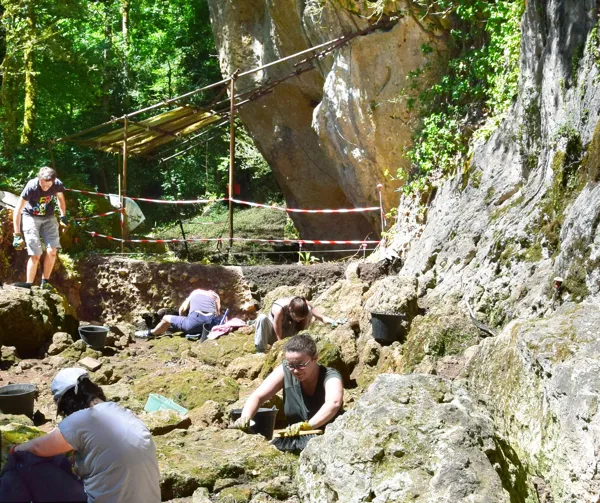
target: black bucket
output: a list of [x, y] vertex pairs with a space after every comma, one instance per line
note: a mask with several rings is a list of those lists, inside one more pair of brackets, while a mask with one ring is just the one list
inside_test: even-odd
[[[263, 435], [267, 440], [272, 440], [278, 409], [274, 406], [272, 409], [264, 408], [260, 408], [252, 419], [256, 423], [250, 428], [251, 433]], [[231, 420], [234, 421], [241, 417], [242, 409], [232, 409], [230, 413]]]
[[393, 314], [371, 313], [371, 321], [373, 337], [378, 342], [383, 345], [389, 345], [396, 341], [401, 341], [402, 343], [405, 335], [405, 331], [402, 325], [405, 315], [403, 314]]
[[7, 414], [25, 415], [31, 417], [33, 416], [34, 402], [36, 391], [36, 386], [32, 384], [13, 384], [0, 387], [0, 413]]
[[86, 325], [88, 326], [81, 326], [78, 328], [79, 334], [82, 340], [89, 346], [95, 349], [100, 349], [104, 348], [105, 344], [106, 335], [110, 329], [104, 326]]

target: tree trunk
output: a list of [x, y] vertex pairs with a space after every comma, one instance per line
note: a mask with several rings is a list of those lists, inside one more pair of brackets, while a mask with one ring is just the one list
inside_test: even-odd
[[4, 36], [2, 42], [2, 63], [0, 66], [0, 71], [2, 74], [2, 81], [0, 89], [0, 105], [2, 112], [0, 119], [2, 123], [3, 135], [2, 153], [5, 157], [10, 158], [18, 143], [19, 138], [18, 131], [18, 89], [19, 65], [13, 53], [12, 41], [11, 34], [14, 33], [14, 22], [13, 15], [6, 11], [4, 6], [0, 7], [2, 14], [2, 24]]
[[[102, 59], [103, 63], [101, 91], [101, 107], [103, 114], [103, 120], [107, 120], [111, 117], [110, 100], [110, 91], [113, 84], [110, 71], [111, 65], [111, 59], [114, 55], [112, 41], [112, 22], [111, 18], [112, 12], [110, 0], [103, 3], [105, 8], [104, 31], [104, 47]], [[107, 174], [113, 165], [112, 162], [109, 167], [105, 154], [97, 151], [96, 157], [100, 173], [100, 178], [97, 182], [101, 192], [109, 192], [110, 188]]]
[[123, 79], [124, 93], [123, 108], [126, 113], [129, 109], [129, 105], [130, 81], [128, 61], [129, 59], [129, 40], [128, 35], [130, 18], [129, 20], [130, 8], [130, 0], [121, 0], [122, 29], [123, 49]]
[[35, 21], [33, 3], [31, 0], [27, 2], [26, 11], [26, 32], [24, 54], [24, 73], [25, 77], [24, 90], [24, 102], [23, 125], [21, 135], [21, 144], [26, 145], [32, 145], [34, 136], [34, 127], [36, 116], [37, 86], [34, 69], [35, 65]]
[[101, 87], [102, 95], [102, 109], [105, 119], [110, 117], [110, 89], [111, 85], [109, 72], [112, 47], [112, 26], [109, 21], [110, 17], [110, 6], [106, 6], [106, 17], [104, 29], [104, 39], [103, 62], [103, 78]]
[[8, 158], [10, 158], [19, 141], [18, 128], [18, 78], [16, 64], [14, 58], [7, 54], [2, 64], [3, 78], [0, 94], [3, 113], [2, 117], [4, 141], [2, 147], [3, 154]]

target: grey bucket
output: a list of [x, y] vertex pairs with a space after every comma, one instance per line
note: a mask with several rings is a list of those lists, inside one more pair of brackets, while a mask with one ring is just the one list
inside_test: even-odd
[[0, 387], [0, 412], [4, 414], [11, 414], [33, 416], [34, 402], [36, 391], [36, 386], [33, 384], [12, 384]]
[[79, 334], [82, 340], [89, 346], [96, 349], [102, 349], [105, 345], [106, 334], [108, 333], [110, 329], [104, 326], [88, 325], [86, 326], [81, 326], [78, 328]]
[[371, 312], [371, 321], [373, 337], [376, 341], [384, 345], [390, 344], [396, 341], [401, 341], [405, 335], [405, 331], [402, 325], [405, 315], [403, 314], [388, 314]]
[[[272, 440], [278, 409], [274, 407], [272, 408], [259, 408], [252, 420], [256, 423], [251, 428], [251, 433], [263, 435], [267, 440]], [[231, 420], [234, 421], [240, 417], [241, 417], [242, 409], [232, 409], [230, 413]]]

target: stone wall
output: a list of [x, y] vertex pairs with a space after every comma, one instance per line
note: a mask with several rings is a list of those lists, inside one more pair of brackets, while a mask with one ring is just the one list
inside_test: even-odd
[[[205, 265], [173, 262], [148, 262], [117, 257], [95, 255], [79, 261], [70, 278], [62, 267], [56, 271], [53, 284], [68, 297], [70, 303], [77, 308], [80, 319], [110, 322], [136, 322], [141, 312], [153, 312], [164, 307], [178, 308], [192, 290], [197, 288], [212, 289], [219, 293], [223, 309], [229, 309], [229, 316], [253, 318], [265, 294], [278, 286], [303, 284], [307, 286], [310, 296], [316, 296], [343, 275], [343, 266], [338, 264], [318, 264], [307, 266], [262, 266], [242, 267]], [[372, 274], [377, 271], [377, 266], [364, 266], [364, 274]]]

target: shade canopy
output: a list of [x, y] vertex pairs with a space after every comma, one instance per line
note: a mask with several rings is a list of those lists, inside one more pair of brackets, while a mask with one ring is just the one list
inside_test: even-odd
[[[165, 144], [180, 139], [222, 119], [220, 115], [211, 111], [203, 111], [187, 106], [182, 106], [138, 122], [127, 119], [127, 155], [145, 155]], [[124, 127], [89, 138], [73, 138], [69, 141], [111, 153], [119, 153], [123, 151], [123, 147], [125, 132]]]

